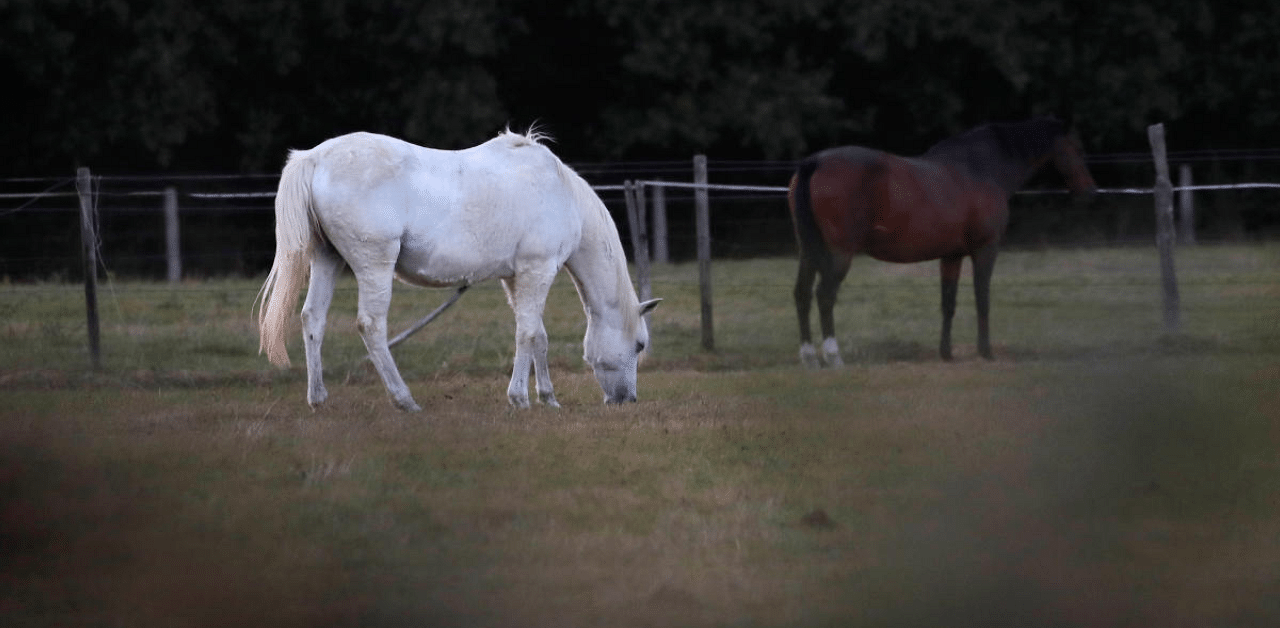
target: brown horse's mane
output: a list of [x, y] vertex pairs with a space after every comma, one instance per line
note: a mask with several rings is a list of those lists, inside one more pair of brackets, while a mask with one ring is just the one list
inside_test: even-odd
[[1055, 140], [1067, 132], [1066, 125], [1056, 118], [1048, 116], [1017, 122], [1004, 122], [988, 123], [934, 144], [920, 157], [926, 160], [956, 164], [979, 178], [991, 178], [1003, 182], [1010, 192], [1020, 186], [1031, 165], [1053, 150]]
[[1066, 125], [1052, 115], [1018, 122], [995, 122], [983, 124], [961, 134], [939, 141], [927, 150], [922, 156], [926, 158], [963, 152], [972, 147], [981, 144], [993, 145], [1012, 157], [1025, 160], [1040, 157], [1050, 150], [1054, 141], [1066, 132]]

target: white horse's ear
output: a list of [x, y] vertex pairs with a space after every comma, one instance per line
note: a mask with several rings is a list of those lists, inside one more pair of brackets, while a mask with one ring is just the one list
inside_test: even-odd
[[639, 307], [639, 312], [641, 316], [645, 315], [651, 312], [663, 299], [659, 298], [655, 298], [641, 303]]

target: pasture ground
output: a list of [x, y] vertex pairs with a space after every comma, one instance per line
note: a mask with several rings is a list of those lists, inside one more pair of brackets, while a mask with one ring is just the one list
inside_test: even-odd
[[[584, 319], [567, 279], [559, 281], [548, 304], [553, 376], [563, 409], [510, 410], [504, 397], [513, 326], [498, 286], [476, 287], [439, 320], [395, 352], [424, 413], [399, 414], [360, 357], [349, 280], [334, 305], [327, 348], [331, 403], [314, 414], [305, 404], [302, 368], [276, 372], [257, 354], [249, 308], [258, 282], [208, 279], [174, 286], [113, 281], [102, 289], [104, 368], [85, 369], [83, 290], [66, 284], [4, 285], [0, 293], [0, 612], [5, 626], [440, 625], [497, 626], [1003, 626], [1272, 626], [1280, 618], [1280, 246], [1203, 246], [1178, 252], [1184, 325], [1177, 335], [1162, 332], [1155, 251], [1129, 248], [1005, 252], [997, 266], [992, 295], [994, 363], [974, 359], [972, 293], [963, 287], [955, 330], [957, 362], [936, 360], [938, 293], [935, 264], [896, 266], [860, 260], [843, 289], [836, 320], [848, 367], [813, 373], [798, 367], [789, 259], [717, 262], [715, 269], [716, 352], [701, 351], [695, 265], [655, 269], [654, 351], [641, 369], [639, 404], [608, 408], [579, 356]], [[392, 328], [401, 329], [445, 296], [397, 287]]]

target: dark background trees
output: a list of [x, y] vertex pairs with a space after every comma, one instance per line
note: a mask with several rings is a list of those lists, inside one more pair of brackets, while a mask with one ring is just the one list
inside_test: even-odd
[[8, 95], [0, 102], [0, 139], [7, 151], [6, 175], [63, 173], [81, 164], [99, 171], [274, 171], [288, 147], [307, 147], [334, 135], [358, 129], [384, 132], [426, 145], [455, 148], [478, 143], [509, 123], [520, 128], [538, 120], [557, 140], [557, 151], [572, 162], [681, 156], [699, 152], [738, 159], [790, 159], [837, 143], [859, 143], [916, 153], [938, 139], [988, 119], [1011, 119], [1052, 112], [1075, 121], [1088, 148], [1093, 152], [1141, 149], [1146, 122], [1166, 121], [1180, 148], [1273, 146], [1280, 138], [1275, 59], [1280, 58], [1280, 5], [1242, 0], [1097, 2], [1090, 0], [978, 0], [962, 3], [915, 0], [709, 0], [685, 3], [662, 0], [434, 0], [423, 2], [384, 0], [150, 0], [0, 0], [0, 73]]
[[[121, 273], [163, 274], [157, 200], [129, 195], [176, 183], [183, 194], [183, 250], [191, 272], [256, 274], [269, 264], [272, 249], [269, 202], [197, 199], [187, 174], [262, 174], [223, 191], [267, 190], [286, 153], [356, 129], [380, 132], [432, 147], [461, 148], [483, 141], [508, 125], [520, 131], [535, 123], [555, 138], [555, 151], [596, 183], [616, 183], [621, 174], [595, 162], [680, 161], [700, 152], [725, 164], [752, 162], [735, 174], [727, 164], [712, 174], [717, 182], [784, 184], [791, 160], [832, 145], [861, 144], [910, 155], [978, 123], [1053, 113], [1074, 123], [1087, 151], [1095, 155], [1146, 150], [1145, 125], [1164, 121], [1174, 150], [1244, 149], [1252, 156], [1280, 144], [1280, 89], [1276, 81], [1280, 48], [1280, 4], [1238, 0], [1099, 2], [1095, 0], [545, 0], [218, 0], [0, 0], [0, 132], [2, 193], [68, 185], [75, 168], [83, 165], [112, 182], [103, 202], [103, 241]], [[45, 277], [78, 272], [75, 203], [58, 198], [0, 205], [0, 277]], [[1058, 198], [1019, 199], [1007, 238], [1010, 244], [1128, 241], [1145, 236], [1151, 214], [1147, 198], [1109, 196], [1087, 208], [1068, 208]], [[741, 200], [715, 214], [718, 255], [779, 254], [793, 247], [785, 210], [776, 196]], [[1200, 194], [1202, 236], [1237, 238], [1280, 234], [1274, 191]], [[1268, 160], [1226, 161], [1216, 152], [1196, 166], [1197, 183], [1280, 179], [1280, 150]], [[1091, 167], [1103, 186], [1149, 185], [1151, 164], [1095, 161]], [[685, 232], [683, 211], [673, 212], [673, 238]], [[672, 241], [673, 255], [690, 255], [691, 242]], [[43, 183], [19, 182], [18, 177], [50, 177]], [[1050, 173], [1035, 184], [1061, 185]]]

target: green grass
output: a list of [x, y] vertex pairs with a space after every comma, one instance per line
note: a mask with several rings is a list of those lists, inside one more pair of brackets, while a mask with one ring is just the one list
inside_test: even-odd
[[[859, 262], [845, 286], [836, 322], [849, 368], [809, 373], [797, 365], [789, 259], [716, 263], [716, 352], [700, 350], [696, 266], [658, 269], [653, 292], [667, 299], [653, 316], [654, 351], [641, 369], [641, 404], [607, 408], [580, 357], [583, 314], [567, 280], [559, 282], [548, 305], [553, 375], [563, 409], [510, 410], [503, 394], [511, 358], [511, 317], [498, 287], [479, 287], [396, 353], [424, 413], [409, 416], [392, 409], [377, 378], [359, 364], [349, 283], [335, 304], [327, 347], [331, 403], [316, 413], [307, 408], [301, 366], [279, 373], [258, 356], [248, 310], [256, 282], [214, 281], [168, 286], [125, 282], [103, 290], [104, 369], [87, 370], [81, 290], [71, 285], [4, 286], [0, 293], [0, 610], [6, 626], [104, 625], [885, 626], [947, 625], [1266, 626], [1280, 620], [1280, 366], [1280, 249], [1269, 246], [1199, 247], [1179, 253], [1184, 324], [1176, 336], [1163, 332], [1154, 253], [1138, 249], [1007, 252], [997, 265], [993, 302], [995, 363], [974, 358], [971, 291], [962, 291], [954, 364], [937, 361], [937, 268]], [[393, 330], [409, 324], [446, 295], [397, 287]]]
[[[1005, 251], [997, 263], [992, 296], [992, 334], [996, 352], [1009, 359], [1037, 359], [1213, 349], [1245, 352], [1280, 345], [1280, 328], [1265, 323], [1280, 319], [1280, 246], [1206, 246], [1180, 249], [1177, 262], [1184, 325], [1181, 333], [1170, 338], [1162, 327], [1158, 261], [1153, 248]], [[106, 372], [268, 373], [264, 360], [257, 355], [255, 322], [249, 312], [258, 282], [217, 280], [171, 285], [112, 281], [100, 287], [103, 358]], [[716, 263], [712, 270], [716, 353], [702, 352], [697, 266], [688, 264], [655, 268], [652, 291], [666, 300], [653, 315], [651, 367], [731, 370], [793, 363], [798, 342], [791, 295], [795, 262], [787, 258]], [[937, 264], [893, 265], [859, 257], [844, 284], [836, 314], [837, 333], [848, 362], [869, 363], [935, 359], [939, 324]], [[0, 291], [0, 333], [4, 368], [74, 372], [88, 365], [83, 289], [73, 284], [6, 285]], [[406, 377], [425, 378], [443, 371], [485, 374], [506, 369], [512, 357], [513, 318], [497, 283], [475, 286], [447, 313], [396, 351], [396, 357]], [[579, 370], [585, 321], [571, 284], [562, 274], [548, 300], [546, 318], [554, 367]], [[365, 351], [354, 330], [355, 282], [348, 276], [340, 284], [330, 318], [325, 357], [327, 368], [340, 377], [357, 367]], [[408, 326], [448, 296], [446, 291], [423, 290], [397, 284], [389, 320], [393, 332]], [[975, 331], [971, 284], [967, 275], [962, 281], [954, 338], [960, 359], [972, 357]], [[294, 334], [290, 344], [294, 360], [301, 361], [301, 335]]]

